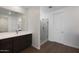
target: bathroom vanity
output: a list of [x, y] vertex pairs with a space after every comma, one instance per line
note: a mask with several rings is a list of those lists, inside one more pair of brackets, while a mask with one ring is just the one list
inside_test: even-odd
[[6, 53], [7, 52], [12, 52], [10, 53], [15, 52], [20, 52], [24, 49], [26, 49], [26, 48], [31, 46], [32, 44], [32, 33], [28, 31], [28, 25], [27, 27], [28, 23], [28, 19], [27, 14], [26, 16], [27, 12], [26, 14], [15, 11], [11, 10], [1, 7], [0, 8], [0, 54], [2, 52]]
[[[8, 33], [8, 35], [4, 35], [3, 37], [0, 36], [0, 53], [13, 53], [14, 52], [15, 53], [15, 52], [19, 52], [22, 51], [23, 49], [26, 49], [27, 47], [30, 47], [32, 45], [32, 33], [29, 32], [25, 32], [25, 31], [24, 32], [21, 32], [17, 34], [16, 33]], [[1, 34], [0, 34], [1, 35]], [[11, 35], [10, 35], [11, 34]], [[13, 34], [13, 35], [12, 35]]]

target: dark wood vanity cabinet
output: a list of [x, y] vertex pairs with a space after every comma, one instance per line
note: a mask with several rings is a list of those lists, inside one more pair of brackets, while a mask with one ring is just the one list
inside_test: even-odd
[[0, 53], [5, 52], [5, 53], [10, 52], [12, 52], [12, 42], [13, 44], [12, 39], [14, 38], [10, 38], [6, 39], [0, 40]]
[[29, 35], [24, 35], [11, 38], [7, 38], [7, 39], [0, 40], [0, 52], [5, 52], [3, 53], [10, 52], [12, 53], [13, 51], [14, 53], [19, 52], [26, 48], [31, 46], [32, 44], [32, 34], [27, 34]]
[[13, 52], [19, 52], [24, 49], [30, 46], [31, 46], [32, 42], [32, 35], [30, 34], [28, 35], [18, 36], [17, 39], [14, 39], [13, 48]]
[[13, 45], [14, 49], [13, 47], [13, 52], [18, 52], [23, 49], [26, 48], [27, 39], [23, 37], [27, 37], [25, 36], [18, 36], [20, 37], [16, 37], [18, 38], [13, 40], [14, 41]]

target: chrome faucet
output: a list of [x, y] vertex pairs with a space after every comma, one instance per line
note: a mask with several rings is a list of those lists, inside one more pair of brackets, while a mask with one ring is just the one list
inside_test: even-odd
[[18, 35], [19, 31], [23, 31], [21, 29], [17, 29], [16, 32]]
[[18, 34], [18, 32], [20, 31], [16, 30], [16, 34]]

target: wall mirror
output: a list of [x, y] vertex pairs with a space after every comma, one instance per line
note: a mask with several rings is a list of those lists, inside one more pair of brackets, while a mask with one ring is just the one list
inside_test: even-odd
[[0, 33], [5, 32], [15, 32], [17, 30], [22, 31], [26, 30], [24, 29], [25, 23], [24, 24], [25, 20], [23, 19], [23, 15], [16, 12], [10, 11], [3, 8], [0, 8]]

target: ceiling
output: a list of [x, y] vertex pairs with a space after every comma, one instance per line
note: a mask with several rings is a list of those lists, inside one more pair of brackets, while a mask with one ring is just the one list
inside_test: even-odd
[[[50, 6], [53, 7], [49, 9], [56, 10], [67, 7], [68, 6]], [[33, 7], [37, 7], [39, 6], [21, 6], [24, 8], [29, 8]], [[49, 6], [40, 6], [40, 7], [44, 7], [49, 8]]]
[[[61, 9], [66, 7], [68, 6], [52, 6], [52, 8], [49, 8], [49, 6], [40, 6], [44, 11], [45, 12], [49, 12]], [[13, 12], [11, 13], [15, 15], [16, 13], [18, 16], [18, 13], [14, 12], [11, 11], [0, 7], [0, 14], [9, 14], [9, 12]], [[36, 7], [40, 7], [38, 6], [20, 6], [26, 9]]]
[[[49, 8], [49, 6], [39, 6], [44, 9], [45, 12], [49, 12], [54, 11], [67, 7], [68, 6], [50, 6], [53, 8]], [[40, 7], [38, 6], [21, 6], [26, 9], [34, 7]]]
[[52, 9], [53, 11], [58, 10], [66, 7], [68, 6], [51, 6], [53, 7], [49, 9]]

